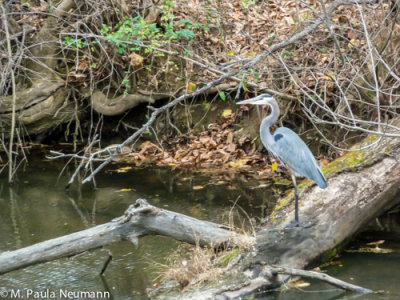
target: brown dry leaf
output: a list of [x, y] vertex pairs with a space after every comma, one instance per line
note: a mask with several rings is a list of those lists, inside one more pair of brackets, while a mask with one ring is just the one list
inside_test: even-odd
[[87, 77], [85, 74], [81, 74], [74, 71], [70, 71], [72, 72], [68, 72], [67, 76], [68, 80], [68, 83], [81, 83], [81, 84], [85, 82]]
[[227, 163], [231, 157], [229, 153], [227, 153], [223, 155], [222, 163], [223, 161], [223, 163]]
[[210, 159], [213, 153], [211, 152], [204, 152], [206, 153], [202, 153], [200, 156], [201, 161], [202, 160], [206, 160]]
[[358, 36], [356, 32], [352, 30], [351, 30], [347, 33], [347, 37], [351, 40], [357, 40], [358, 38]]
[[226, 141], [227, 144], [232, 144], [233, 142], [234, 135], [232, 131], [230, 131], [227, 136]]
[[199, 143], [206, 144], [210, 143], [211, 139], [211, 137], [207, 136], [200, 136], [199, 141], [201, 142]]
[[183, 157], [187, 155], [188, 152], [189, 151], [180, 149], [176, 151], [175, 154], [174, 158], [177, 160], [179, 160], [183, 158]]
[[139, 67], [143, 65], [144, 58], [136, 53], [134, 52], [133, 52], [129, 55], [130, 61], [130, 65], [133, 67]]
[[248, 136], [242, 136], [239, 140], [238, 142], [241, 147], [248, 139]]
[[344, 23], [348, 21], [348, 17], [345, 15], [340, 15], [338, 18], [338, 19], [340, 23]]
[[87, 71], [88, 71], [89, 67], [89, 63], [87, 59], [80, 59], [79, 62], [77, 69], [77, 70], [82, 72], [83, 73]]
[[284, 19], [287, 24], [291, 26], [295, 24], [295, 23], [292, 17], [290, 16], [286, 17]]
[[236, 149], [236, 145], [232, 143], [228, 145], [226, 149], [227, 149], [228, 152], [234, 152]]

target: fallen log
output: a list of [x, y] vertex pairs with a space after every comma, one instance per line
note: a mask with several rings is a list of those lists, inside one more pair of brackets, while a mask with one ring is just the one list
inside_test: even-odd
[[238, 243], [251, 243], [255, 240], [250, 237], [235, 233], [227, 227], [207, 221], [203, 221], [177, 213], [155, 207], [149, 204], [143, 199], [138, 199], [135, 205], [131, 205], [126, 211], [124, 215], [109, 222], [95, 227], [43, 242], [13, 251], [9, 251], [0, 253], [0, 274], [4, 274], [8, 272], [36, 264], [54, 260], [59, 258], [72, 256], [83, 252], [89, 250], [98, 248], [106, 244], [123, 240], [128, 240], [136, 244], [139, 237], [147, 235], [161, 235], [168, 236], [181, 241], [193, 244], [206, 245], [213, 247], [230, 247]]

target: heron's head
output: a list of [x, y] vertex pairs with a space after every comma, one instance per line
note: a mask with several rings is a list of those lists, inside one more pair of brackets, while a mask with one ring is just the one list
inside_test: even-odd
[[276, 102], [274, 98], [271, 95], [267, 94], [262, 94], [256, 97], [241, 101], [235, 103], [241, 105], [245, 104], [260, 105], [269, 105], [273, 102]]

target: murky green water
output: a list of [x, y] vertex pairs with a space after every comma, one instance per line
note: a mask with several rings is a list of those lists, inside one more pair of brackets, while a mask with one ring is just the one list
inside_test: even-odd
[[[264, 216], [272, 205], [267, 199], [273, 199], [273, 194], [266, 189], [251, 189], [260, 183], [247, 182], [243, 175], [227, 175], [221, 178], [211, 178], [178, 171], [173, 172], [165, 169], [144, 169], [130, 170], [125, 173], [113, 172], [122, 166], [114, 166], [97, 177], [97, 189], [85, 185], [82, 189], [72, 188], [69, 194], [62, 190], [75, 168], [71, 165], [66, 168], [63, 175], [58, 176], [65, 163], [46, 161], [42, 155], [19, 170], [16, 184], [11, 188], [6, 184], [5, 174], [0, 174], [0, 251], [12, 250], [81, 230], [95, 225], [104, 223], [123, 214], [126, 208], [138, 198], [145, 198], [153, 205], [179, 212], [199, 218], [227, 224], [230, 209], [235, 202], [251, 216], [257, 218]], [[9, 291], [20, 289], [26, 297], [27, 290], [49, 292], [62, 290], [75, 291], [109, 291], [112, 299], [145, 299], [146, 289], [153, 285], [160, 270], [157, 265], [165, 263], [165, 257], [180, 244], [170, 238], [149, 236], [140, 240], [138, 248], [127, 242], [117, 243], [70, 258], [66, 258], [16, 271], [0, 276], [0, 287]], [[392, 244], [397, 251], [391, 254], [345, 254], [343, 267], [333, 266], [328, 269], [331, 274], [338, 277], [372, 289], [385, 290], [385, 294], [377, 297], [381, 299], [400, 299], [400, 279], [400, 245]], [[280, 299], [345, 299], [341, 292], [318, 282], [312, 282], [311, 286], [302, 290], [292, 290], [284, 292], [265, 294], [259, 298]], [[114, 258], [103, 276], [98, 275], [110, 251]]]

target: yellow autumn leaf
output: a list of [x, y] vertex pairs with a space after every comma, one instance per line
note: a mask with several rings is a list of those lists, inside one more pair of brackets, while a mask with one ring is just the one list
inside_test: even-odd
[[360, 43], [361, 42], [357, 39], [352, 38], [348, 44], [348, 48], [350, 49], [354, 47], [354, 46], [358, 46]]
[[133, 168], [130, 166], [125, 167], [119, 168], [119, 170], [130, 170]]
[[243, 158], [244, 159], [239, 159], [235, 161], [231, 161], [226, 164], [227, 165], [234, 168], [240, 168], [246, 165], [249, 161], [249, 159]]
[[198, 185], [194, 186], [191, 188], [194, 190], [199, 190], [204, 188], [204, 186]]
[[271, 166], [271, 170], [274, 171], [276, 170], [278, 166], [276, 162], [274, 162]]
[[326, 72], [326, 74], [323, 78], [326, 80], [330, 81], [335, 78], [335, 73], [331, 71], [327, 71], [329, 72]]
[[132, 190], [133, 189], [127, 188], [123, 188], [125, 189], [121, 189], [118, 191], [124, 192], [128, 192]]
[[250, 53], [249, 51], [248, 57], [255, 57], [257, 55], [256, 52], [252, 51]]
[[189, 82], [187, 88], [187, 92], [190, 93], [194, 92], [196, 89], [196, 84], [192, 82]]
[[294, 287], [300, 288], [304, 288], [310, 286], [310, 283], [302, 281], [303, 280], [300, 280], [294, 283], [293, 284]]
[[222, 114], [222, 117], [226, 117], [232, 114], [232, 110], [230, 109], [225, 109]]

